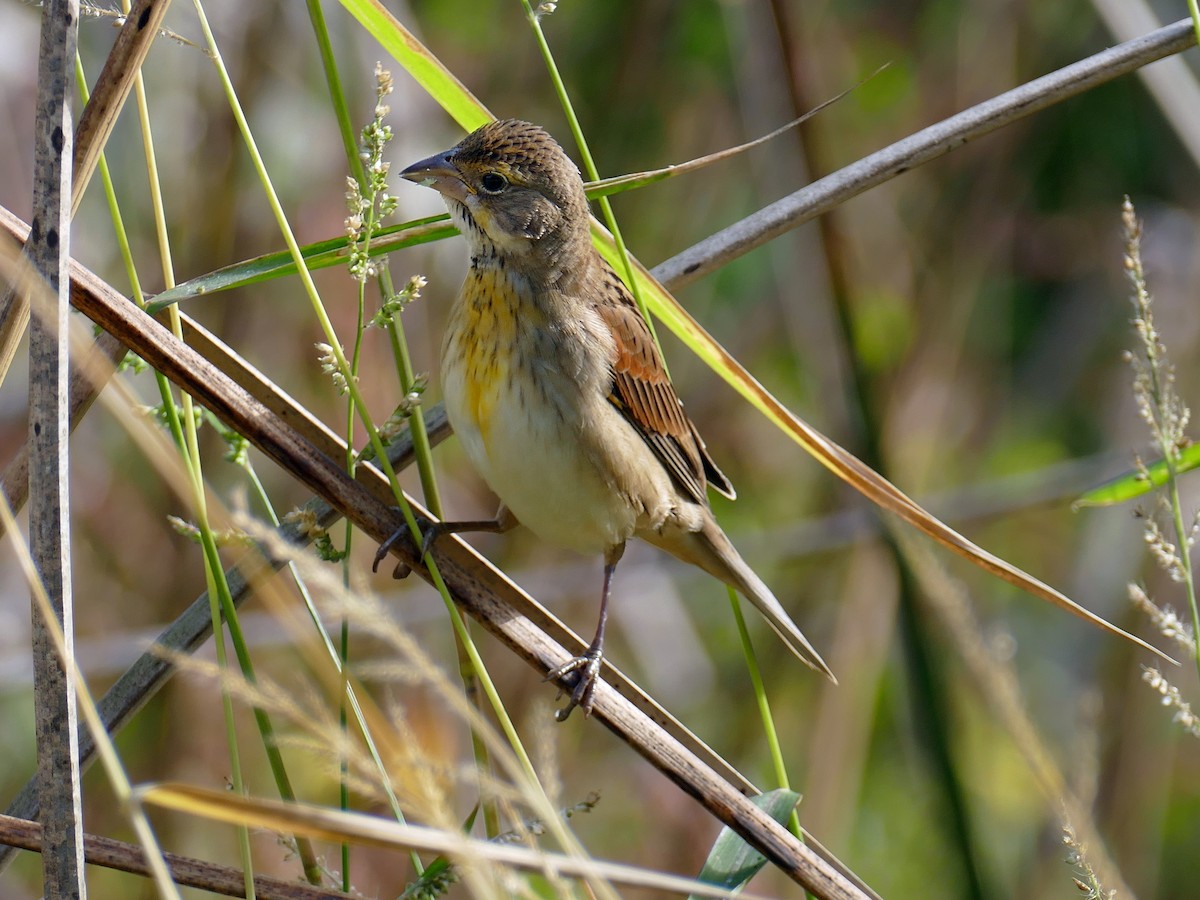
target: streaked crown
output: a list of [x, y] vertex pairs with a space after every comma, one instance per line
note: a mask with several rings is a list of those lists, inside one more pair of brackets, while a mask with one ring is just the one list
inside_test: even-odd
[[477, 129], [448, 151], [418, 162], [400, 174], [407, 179], [430, 186], [442, 193], [459, 225], [476, 249], [506, 256], [523, 256], [534, 251], [544, 261], [587, 239], [588, 223], [587, 203], [580, 172], [561, 147], [543, 128], [528, 122], [510, 119], [492, 122]]

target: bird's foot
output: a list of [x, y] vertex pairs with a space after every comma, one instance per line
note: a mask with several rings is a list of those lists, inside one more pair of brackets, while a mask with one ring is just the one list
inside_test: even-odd
[[600, 648], [589, 648], [584, 655], [574, 657], [565, 664], [551, 671], [544, 680], [549, 681], [559, 681], [569, 677], [567, 685], [561, 687], [556, 699], [561, 698], [569, 686], [571, 691], [569, 701], [565, 707], [556, 711], [555, 716], [556, 721], [561, 722], [566, 720], [575, 707], [579, 707], [586, 718], [591, 715], [594, 699], [594, 691], [603, 658]]
[[[431, 522], [422, 518], [417, 518], [417, 523], [422, 533], [422, 537], [418, 559], [424, 560], [436, 540], [442, 535], [469, 532], [480, 532], [501, 533], [515, 526], [518, 520], [502, 506], [493, 519], [464, 521], [447, 521]], [[409, 534], [408, 526], [402, 526], [380, 545], [372, 568], [373, 572], [395, 544]], [[394, 571], [394, 577], [399, 578], [405, 577], [412, 569], [407, 563], [400, 562]]]
[[[451, 529], [442, 528], [448, 523], [430, 523], [423, 519], [418, 519], [417, 523], [421, 530], [422, 538], [419, 558], [423, 559], [437, 538], [446, 531]], [[373, 561], [372, 571], [377, 572], [379, 566], [395, 545], [409, 535], [410, 531], [406, 523], [394, 531], [379, 547]], [[398, 561], [393, 571], [393, 578], [402, 579], [412, 572], [411, 565], [403, 561]]]

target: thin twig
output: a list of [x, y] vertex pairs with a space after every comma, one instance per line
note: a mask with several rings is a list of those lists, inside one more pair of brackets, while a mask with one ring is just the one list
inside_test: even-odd
[[74, 161], [74, 187], [72, 199], [72, 217], [76, 211], [113, 127], [164, 19], [171, 0], [134, 0], [97, 80], [89, 101], [80, 117]]
[[[1200, 107], [1200, 83], [1186, 60], [1177, 57], [1139, 71], [1138, 76], [1185, 147], [1196, 165], [1200, 166], [1200, 121], [1194, 111]], [[1159, 26], [1158, 19], [1146, 0], [1092, 0], [1092, 4], [1116, 40], [1127, 40], [1132, 36], [1145, 33]]]
[[[136, 0], [112, 48], [94, 88], [91, 99], [83, 111], [75, 135], [71, 190], [70, 217], [74, 216], [106, 142], [167, 9], [170, 0]], [[0, 383], [6, 376], [29, 319], [29, 304], [19, 295], [8, 293], [0, 304]]]
[[[164, 858], [173, 879], [178, 885], [199, 888], [222, 896], [245, 897], [243, 873], [238, 869], [178, 854], [164, 853]], [[83, 840], [85, 861], [90, 864], [135, 874], [148, 876], [150, 872], [141, 847], [102, 836], [85, 834]], [[339, 900], [356, 896], [325, 888], [314, 888], [305, 884], [257, 874], [254, 879], [257, 900]], [[42, 853], [43, 838], [41, 825], [25, 819], [0, 814], [0, 845]]]
[[814, 182], [705, 239], [655, 267], [651, 273], [668, 288], [676, 290], [721, 267], [770, 240], [830, 210], [853, 197], [1001, 127], [1169, 55], [1179, 53], [1197, 43], [1191, 19], [1185, 19], [1092, 56], [958, 113]]

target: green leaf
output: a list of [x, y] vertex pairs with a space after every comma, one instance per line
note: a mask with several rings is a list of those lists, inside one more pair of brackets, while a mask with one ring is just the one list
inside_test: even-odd
[[[1135, 469], [1126, 472], [1085, 493], [1073, 504], [1073, 508], [1112, 505], [1142, 496], [1167, 483], [1169, 472], [1165, 459], [1160, 459], [1146, 467], [1145, 472]], [[1176, 475], [1200, 467], [1200, 445], [1194, 444], [1183, 449], [1176, 458]]]
[[[725, 827], [718, 836], [697, 880], [732, 890], [743, 885], [765, 865], [766, 859], [759, 852], [748, 845], [740, 835]], [[777, 789], [752, 798], [752, 802], [782, 825], [801, 799], [801, 794], [785, 789]], [[699, 900], [694, 895], [688, 900]]]
[[377, 0], [341, 0], [343, 6], [373, 36], [434, 100], [438, 102], [466, 131], [470, 132], [492, 120], [494, 116], [486, 108], [448, 69]]
[[[425, 868], [418, 880], [408, 885], [397, 900], [430, 900], [444, 894], [459, 877], [453, 863], [444, 855], [440, 855]], [[481, 806], [477, 802], [461, 827], [463, 835], [469, 835]]]
[[[296, 273], [296, 267], [289, 251], [283, 250], [229, 265], [189, 280], [157, 295], [147, 306], [147, 311], [154, 314], [172, 304], [190, 298], [244, 286]], [[396, 250], [453, 236], [458, 232], [445, 214], [387, 227], [376, 232], [372, 239], [369, 251], [370, 256], [379, 256]], [[344, 264], [347, 259], [348, 238], [344, 236], [311, 244], [300, 249], [309, 270]]]

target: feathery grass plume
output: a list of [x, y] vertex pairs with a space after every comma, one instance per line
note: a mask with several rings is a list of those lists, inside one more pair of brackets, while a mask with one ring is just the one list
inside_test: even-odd
[[132, 351], [127, 351], [116, 368], [117, 373], [122, 373], [141, 374], [149, 369], [149, 365], [137, 354]]
[[331, 345], [324, 342], [318, 342], [314, 344], [318, 352], [318, 359], [322, 372], [330, 376], [333, 384], [339, 395], [345, 395], [348, 389], [346, 377], [341, 368]]
[[1070, 824], [1064, 824], [1062, 830], [1062, 841], [1066, 851], [1065, 862], [1077, 872], [1072, 878], [1074, 885], [1087, 900], [1113, 900], [1116, 896], [1116, 890], [1106, 890], [1102, 885], [1096, 873], [1086, 857], [1086, 845], [1078, 841], [1074, 830]]
[[391, 109], [384, 100], [394, 89], [391, 74], [378, 61], [375, 66], [376, 88], [376, 103], [373, 120], [363, 128], [361, 157], [365, 176], [363, 184], [353, 176], [348, 176], [346, 197], [349, 214], [345, 220], [346, 232], [350, 242], [348, 268], [352, 277], [361, 284], [377, 276], [386, 266], [386, 257], [371, 258], [369, 251], [371, 241], [380, 222], [395, 211], [398, 202], [388, 189], [390, 164], [382, 158], [384, 150], [393, 137], [392, 128], [383, 121]]
[[217, 416], [203, 407], [197, 407], [199, 415], [198, 421], [207, 425], [215, 431], [226, 445], [226, 451], [222, 457], [225, 461], [248, 470], [252, 469], [250, 463], [249, 452], [252, 444], [246, 437], [235, 430], [226, 426]]
[[1143, 681], [1162, 696], [1162, 705], [1174, 708], [1173, 720], [1188, 734], [1200, 739], [1200, 718], [1192, 710], [1190, 706], [1183, 698], [1178, 688], [1171, 684], [1156, 667], [1143, 666]]
[[[161, 427], [169, 428], [172, 414], [181, 415], [182, 409], [169, 410], [166, 402], [154, 405], [145, 405], [138, 407], [138, 412], [145, 417], [156, 420]], [[202, 410], [198, 407], [192, 407], [192, 418], [197, 428], [201, 426], [203, 422]]]
[[[385, 445], [391, 443], [406, 429], [411, 427], [410, 420], [418, 410], [429, 381], [429, 373], [420, 373], [413, 379], [409, 390], [399, 402], [389, 417], [377, 429], [380, 439]], [[356, 463], [368, 462], [376, 458], [375, 447], [368, 442], [356, 456]]]
[[[337, 574], [277, 538], [274, 531], [240, 513], [234, 521], [271, 554], [295, 561], [319, 606], [330, 616], [345, 616], [362, 637], [379, 642], [384, 648], [379, 657], [355, 664], [352, 677], [421, 686], [434, 692], [442, 708], [458, 716], [484, 737], [497, 768], [485, 779], [473, 765], [460, 765], [430, 749], [411, 727], [403, 706], [395, 705], [380, 714], [368, 715], [373, 735], [387, 763], [387, 777], [405, 810], [435, 828], [461, 833], [463, 824], [457, 812], [464, 799], [477, 803], [495, 799], [506, 820], [503, 843], [522, 843], [536, 851], [543, 834], [568, 851], [574, 842], [562, 823], [573, 814], [590, 810], [599, 799], [594, 795], [564, 810], [538, 803], [539, 791], [526, 782], [505, 741], [479, 715], [454, 681], [423, 651], [417, 641], [363, 585], [344, 586]], [[340, 729], [336, 719], [337, 680], [321, 678], [319, 669], [294, 668], [313, 677], [296, 676], [285, 686], [259, 674], [257, 683], [190, 657], [171, 654], [170, 658], [183, 669], [220, 682], [237, 701], [269, 712], [288, 729], [275, 735], [278, 745], [302, 751], [331, 782], [341, 777], [358, 796], [382, 802], [381, 772], [354, 734]], [[471, 896], [537, 896], [528, 877], [496, 865], [454, 860], [452, 877], [470, 885]], [[440, 878], [418, 883], [412, 896], [436, 896]], [[569, 896], [571, 882], [549, 870], [540, 874]], [[554, 756], [552, 748], [543, 748], [539, 761], [546, 765]], [[544, 778], [547, 783], [558, 784], [557, 776]], [[302, 653], [306, 646], [301, 636], [297, 644]], [[313, 655], [313, 664], [327, 659]], [[338, 772], [344, 759], [347, 773]]]
[[396, 407], [392, 414], [380, 427], [379, 431], [381, 439], [389, 443], [396, 438], [406, 426], [406, 421], [411, 417], [428, 385], [428, 373], [418, 374], [409, 391]]
[[399, 895], [398, 900], [434, 900], [448, 891], [451, 886], [458, 881], [458, 872], [456, 868], [447, 862], [440, 861], [428, 867], [418, 880], [409, 884], [401, 895]]
[[[1166, 467], [1167, 480], [1156, 494], [1153, 512], [1143, 515], [1145, 544], [1153, 560], [1173, 581], [1183, 586], [1192, 618], [1190, 634], [1174, 612], [1168, 608], [1160, 609], [1140, 587], [1129, 585], [1131, 601], [1146, 612], [1164, 635], [1190, 648], [1200, 674], [1200, 654], [1194, 636], [1200, 629], [1200, 618], [1190, 554], [1200, 530], [1200, 516], [1192, 514], [1190, 524], [1186, 524], [1178, 486], [1179, 474], [1177, 465], [1181, 451], [1191, 443], [1186, 433], [1191, 413], [1177, 391], [1175, 371], [1153, 317], [1152, 296], [1148, 288], [1140, 252], [1142, 226], [1127, 196], [1121, 209], [1125, 241], [1124, 267], [1132, 289], [1131, 298], [1134, 309], [1133, 327], [1138, 338], [1138, 348], [1124, 355], [1134, 371], [1133, 391], [1139, 414], [1148, 426], [1156, 450]], [[1175, 720], [1191, 733], [1200, 735], [1194, 716], [1178, 692], [1157, 669], [1145, 669], [1144, 680], [1162, 695], [1164, 704], [1176, 707]], [[1135, 461], [1143, 479], [1150, 481], [1149, 467], [1139, 458]]]
[[[253, 542], [244, 532], [236, 528], [226, 528], [228, 529], [213, 530], [212, 534], [217, 546], [223, 547], [234, 546], [250, 546]], [[201, 542], [201, 530], [197, 525], [178, 516], [167, 515], [167, 521], [176, 533], [198, 544]]]
[[421, 292], [428, 282], [425, 276], [419, 274], [411, 276], [404, 287], [387, 298], [368, 323], [368, 327], [374, 327], [381, 328], [386, 327], [395, 316], [400, 313], [409, 305], [421, 298]]
[[[373, 802], [382, 802], [383, 796], [376, 778], [378, 771], [366, 751], [338, 725], [330, 699], [314, 687], [295, 683], [284, 685], [260, 674], [253, 684], [239, 673], [184, 654], [163, 650], [159, 653], [186, 673], [220, 683], [230, 696], [244, 705], [269, 711], [278, 721], [289, 724], [289, 730], [275, 732], [279, 747], [300, 752], [315, 764], [316, 772], [333, 783], [343, 781], [351, 791]], [[457, 766], [435, 758], [406, 726], [403, 713], [392, 707], [387, 718], [396, 730], [389, 745], [401, 752], [388, 755], [389, 771], [397, 773], [392, 786], [408, 810], [434, 828], [457, 832], [463, 827], [454, 814], [455, 799], [446, 788], [471, 789], [478, 784], [478, 772], [472, 765]], [[441, 858], [401, 896], [434, 898], [463, 877], [477, 881], [472, 896], [523, 896], [536, 897], [525, 877], [499, 866], [486, 866], [481, 872], [463, 873], [461, 865]], [[545, 824], [538, 818], [520, 819], [514, 815], [512, 828], [494, 840], [498, 843], [521, 843], [537, 850], [534, 839], [546, 833]], [[582, 802], [559, 812], [564, 820], [579, 812], [589, 812], [599, 798], [591, 794]], [[429, 684], [428, 671], [415, 664], [404, 667], [405, 680]], [[489, 787], [509, 801], [520, 802], [520, 791], [498, 783]], [[321, 869], [337, 883], [341, 877], [322, 860]], [[282, 846], [293, 846], [286, 835], [278, 836]]]
[[1196, 654], [1196, 645], [1192, 627], [1181, 619], [1173, 609], [1157, 606], [1142, 587], [1136, 584], [1128, 584], [1128, 592], [1131, 603], [1148, 617], [1161, 634], [1174, 641], [1190, 655]]
[[333, 543], [333, 540], [327, 529], [320, 525], [315, 510], [302, 508], [294, 508], [283, 517], [284, 523], [297, 527], [303, 536], [312, 542], [315, 551], [319, 559], [328, 562], [340, 562], [348, 556], [348, 552], [344, 550], [338, 550]]
[[[362, 746], [347, 732], [339, 727], [338, 718], [328, 696], [314, 683], [297, 677], [285, 685], [258, 672], [253, 683], [233, 669], [222, 670], [212, 663], [162, 648], [158, 653], [182, 671], [205, 680], [216, 681], [239, 703], [268, 712], [291, 729], [275, 733], [278, 746], [305, 752], [319, 773], [332, 781], [345, 778], [350, 788], [361, 796], [380, 803], [384, 800], [377, 767]], [[393, 787], [408, 810], [439, 827], [458, 828], [447, 787], [474, 785], [477, 775], [473, 768], [456, 766], [428, 754], [420, 741], [409, 727], [401, 707], [394, 705], [388, 711], [388, 722], [394, 730], [387, 759]], [[418, 665], [405, 666], [405, 682], [428, 684], [427, 672]], [[344, 760], [347, 764], [345, 773], [340, 769]], [[497, 785], [497, 793], [506, 790]]]
[[1125, 237], [1125, 252], [1124, 267], [1133, 289], [1132, 300], [1135, 316], [1132, 322], [1140, 343], [1139, 353], [1127, 352], [1126, 357], [1134, 371], [1134, 392], [1140, 414], [1149, 427], [1156, 444], [1172, 452], [1172, 457], [1189, 442], [1185, 433], [1191, 414], [1175, 390], [1175, 372], [1153, 318], [1152, 299], [1146, 281], [1140, 253], [1142, 224], [1137, 218], [1131, 201], [1127, 197], [1123, 203], [1122, 218]]

